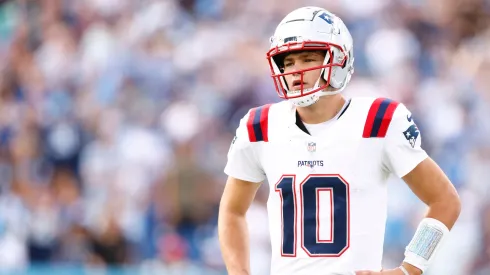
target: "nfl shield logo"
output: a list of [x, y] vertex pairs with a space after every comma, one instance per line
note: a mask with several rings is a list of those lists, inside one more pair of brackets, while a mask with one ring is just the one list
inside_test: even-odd
[[308, 142], [307, 146], [307, 150], [310, 152], [315, 152], [316, 150], [316, 143], [314, 142]]

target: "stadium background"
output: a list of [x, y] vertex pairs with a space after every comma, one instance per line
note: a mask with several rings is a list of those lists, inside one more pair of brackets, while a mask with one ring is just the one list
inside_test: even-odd
[[[423, 146], [448, 174], [460, 193], [463, 205], [462, 213], [451, 235], [428, 274], [475, 275], [490, 274], [490, 30], [489, 26], [490, 0], [332, 0], [328, 1], [256, 0], [235, 1], [225, 0], [19, 0], [1, 1], [0, 15], [0, 274], [224, 274], [216, 231], [217, 207], [225, 179], [223, 172], [227, 151], [239, 119], [251, 107], [279, 100], [273, 88], [265, 57], [269, 38], [280, 19], [294, 8], [307, 5], [323, 6], [341, 16], [351, 31], [355, 41], [355, 74], [345, 95], [387, 96], [403, 102], [412, 110], [423, 135]], [[393, 179], [390, 185], [390, 203], [385, 246], [385, 267], [394, 267], [403, 259], [403, 251], [425, 209], [399, 180]], [[269, 250], [266, 208], [267, 190], [263, 187], [249, 213], [253, 275], [267, 274]]]

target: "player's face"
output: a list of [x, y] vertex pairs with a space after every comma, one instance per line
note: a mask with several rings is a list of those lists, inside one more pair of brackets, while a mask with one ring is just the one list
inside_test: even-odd
[[[319, 66], [323, 65], [323, 62], [325, 57], [325, 53], [321, 51], [306, 51], [304, 52], [292, 53], [286, 56], [284, 60], [284, 73], [287, 73]], [[304, 76], [301, 82], [301, 73], [289, 74], [285, 75], [285, 77], [289, 90], [295, 91], [297, 90], [301, 90], [301, 84], [303, 84], [303, 90], [308, 89], [313, 87], [320, 76], [322, 69], [313, 70], [304, 72]], [[322, 77], [320, 85], [325, 84], [325, 82]]]

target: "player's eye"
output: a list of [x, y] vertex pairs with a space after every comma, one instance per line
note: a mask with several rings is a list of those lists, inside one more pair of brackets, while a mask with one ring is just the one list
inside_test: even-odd
[[289, 67], [293, 66], [293, 63], [291, 62], [286, 62], [284, 65], [284, 67]]
[[310, 62], [314, 62], [315, 60], [310, 58], [306, 58], [308, 59], [305, 59], [305, 62], [309, 63]]

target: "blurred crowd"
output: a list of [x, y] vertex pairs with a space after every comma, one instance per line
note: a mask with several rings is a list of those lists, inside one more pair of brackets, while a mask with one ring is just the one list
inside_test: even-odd
[[[490, 3], [486, 0], [295, 0], [242, 0], [17, 0], [0, 2], [0, 154], [0, 270], [19, 270], [38, 265], [94, 267], [117, 266], [142, 266], [174, 271], [178, 274], [209, 274], [223, 272], [216, 229], [218, 204], [226, 177], [223, 172], [228, 148], [239, 120], [251, 107], [278, 101], [265, 57], [270, 37], [279, 21], [291, 10], [306, 5], [320, 6], [340, 15], [354, 36], [355, 74], [345, 92], [346, 96], [386, 96], [403, 102], [411, 109], [423, 136], [422, 145], [451, 178], [462, 198], [463, 212], [451, 235], [428, 274], [477, 275], [490, 274]], [[392, 179], [384, 261], [386, 267], [395, 267], [403, 258], [404, 246], [409, 242], [425, 208], [399, 179]], [[266, 207], [268, 188], [264, 185], [248, 213], [254, 275], [268, 274], [270, 249]]]

